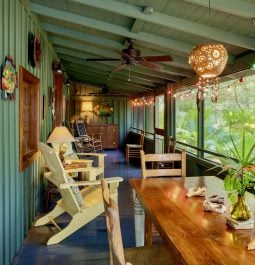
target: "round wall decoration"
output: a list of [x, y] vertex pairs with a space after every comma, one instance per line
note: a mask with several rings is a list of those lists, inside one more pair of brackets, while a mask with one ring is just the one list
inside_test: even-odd
[[15, 93], [15, 89], [17, 88], [18, 79], [15, 62], [14, 61], [12, 57], [13, 56], [7, 56], [5, 60], [5, 62], [2, 68], [2, 73], [1, 82], [3, 93], [3, 98], [6, 100], [9, 94], [10, 100], [14, 100]]
[[102, 116], [111, 116], [113, 113], [113, 107], [108, 104], [110, 103], [103, 102], [98, 104], [94, 107], [94, 111], [97, 115]]

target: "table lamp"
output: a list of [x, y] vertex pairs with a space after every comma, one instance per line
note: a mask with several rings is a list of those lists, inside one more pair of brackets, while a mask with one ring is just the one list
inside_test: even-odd
[[89, 124], [89, 116], [90, 115], [86, 114], [88, 112], [92, 112], [93, 110], [93, 104], [92, 102], [84, 101], [86, 102], [82, 102], [81, 111], [84, 112], [85, 114], [84, 121], [85, 124]]
[[64, 157], [67, 147], [66, 148], [66, 143], [70, 143], [75, 141], [74, 137], [72, 135], [66, 127], [62, 126], [58, 127], [55, 127], [54, 129], [48, 138], [47, 143], [55, 143], [59, 144], [59, 156], [62, 163], [64, 163]]

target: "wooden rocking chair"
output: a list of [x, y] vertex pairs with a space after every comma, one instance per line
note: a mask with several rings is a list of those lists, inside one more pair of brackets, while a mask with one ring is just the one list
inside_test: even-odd
[[[100, 180], [75, 182], [64, 169], [59, 157], [57, 153], [49, 146], [43, 143], [39, 143], [38, 147], [41, 152], [50, 171], [46, 174], [47, 179], [56, 185], [62, 198], [57, 203], [53, 210], [35, 222], [35, 226], [41, 226], [51, 222], [58, 228], [59, 232], [49, 238], [47, 245], [57, 244], [89, 222], [104, 212], [104, 207]], [[118, 177], [113, 178], [108, 178], [107, 181], [109, 183], [111, 196], [117, 200], [118, 194], [118, 186], [122, 178]], [[72, 217], [68, 225], [62, 229], [55, 223], [55, 218], [66, 212]], [[88, 167], [83, 169], [92, 175], [96, 175], [98, 171], [97, 168], [92, 167]], [[79, 190], [78, 186], [84, 186], [83, 190]], [[96, 179], [93, 176], [92, 179]]]

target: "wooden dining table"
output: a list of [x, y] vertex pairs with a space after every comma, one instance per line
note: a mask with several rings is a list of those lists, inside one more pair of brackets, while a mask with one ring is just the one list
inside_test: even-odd
[[[226, 224], [226, 216], [229, 215], [229, 209], [231, 205], [223, 186], [223, 181], [217, 177], [213, 176], [205, 176], [203, 177], [186, 177], [184, 181], [176, 178], [162, 178], [130, 179], [129, 181], [139, 201], [145, 212], [146, 216], [153, 224], [160, 234], [176, 260], [176, 264], [203, 265], [219, 264], [230, 265], [240, 264], [245, 265], [255, 265], [255, 250], [248, 250], [247, 246], [254, 236], [254, 229], [237, 230]], [[225, 213], [205, 212], [203, 204], [205, 197], [186, 197], [188, 189], [193, 187], [206, 187], [206, 196], [219, 195], [224, 197], [225, 203], [227, 209]], [[252, 194], [246, 193], [247, 202], [254, 213], [255, 200]]]

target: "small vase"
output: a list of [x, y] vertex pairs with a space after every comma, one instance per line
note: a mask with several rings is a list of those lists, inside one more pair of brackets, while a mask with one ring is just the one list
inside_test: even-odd
[[232, 218], [236, 220], [243, 221], [245, 221], [251, 218], [251, 211], [249, 207], [246, 203], [245, 200], [244, 195], [242, 195], [238, 194], [238, 199], [236, 203], [231, 207], [230, 212]]

